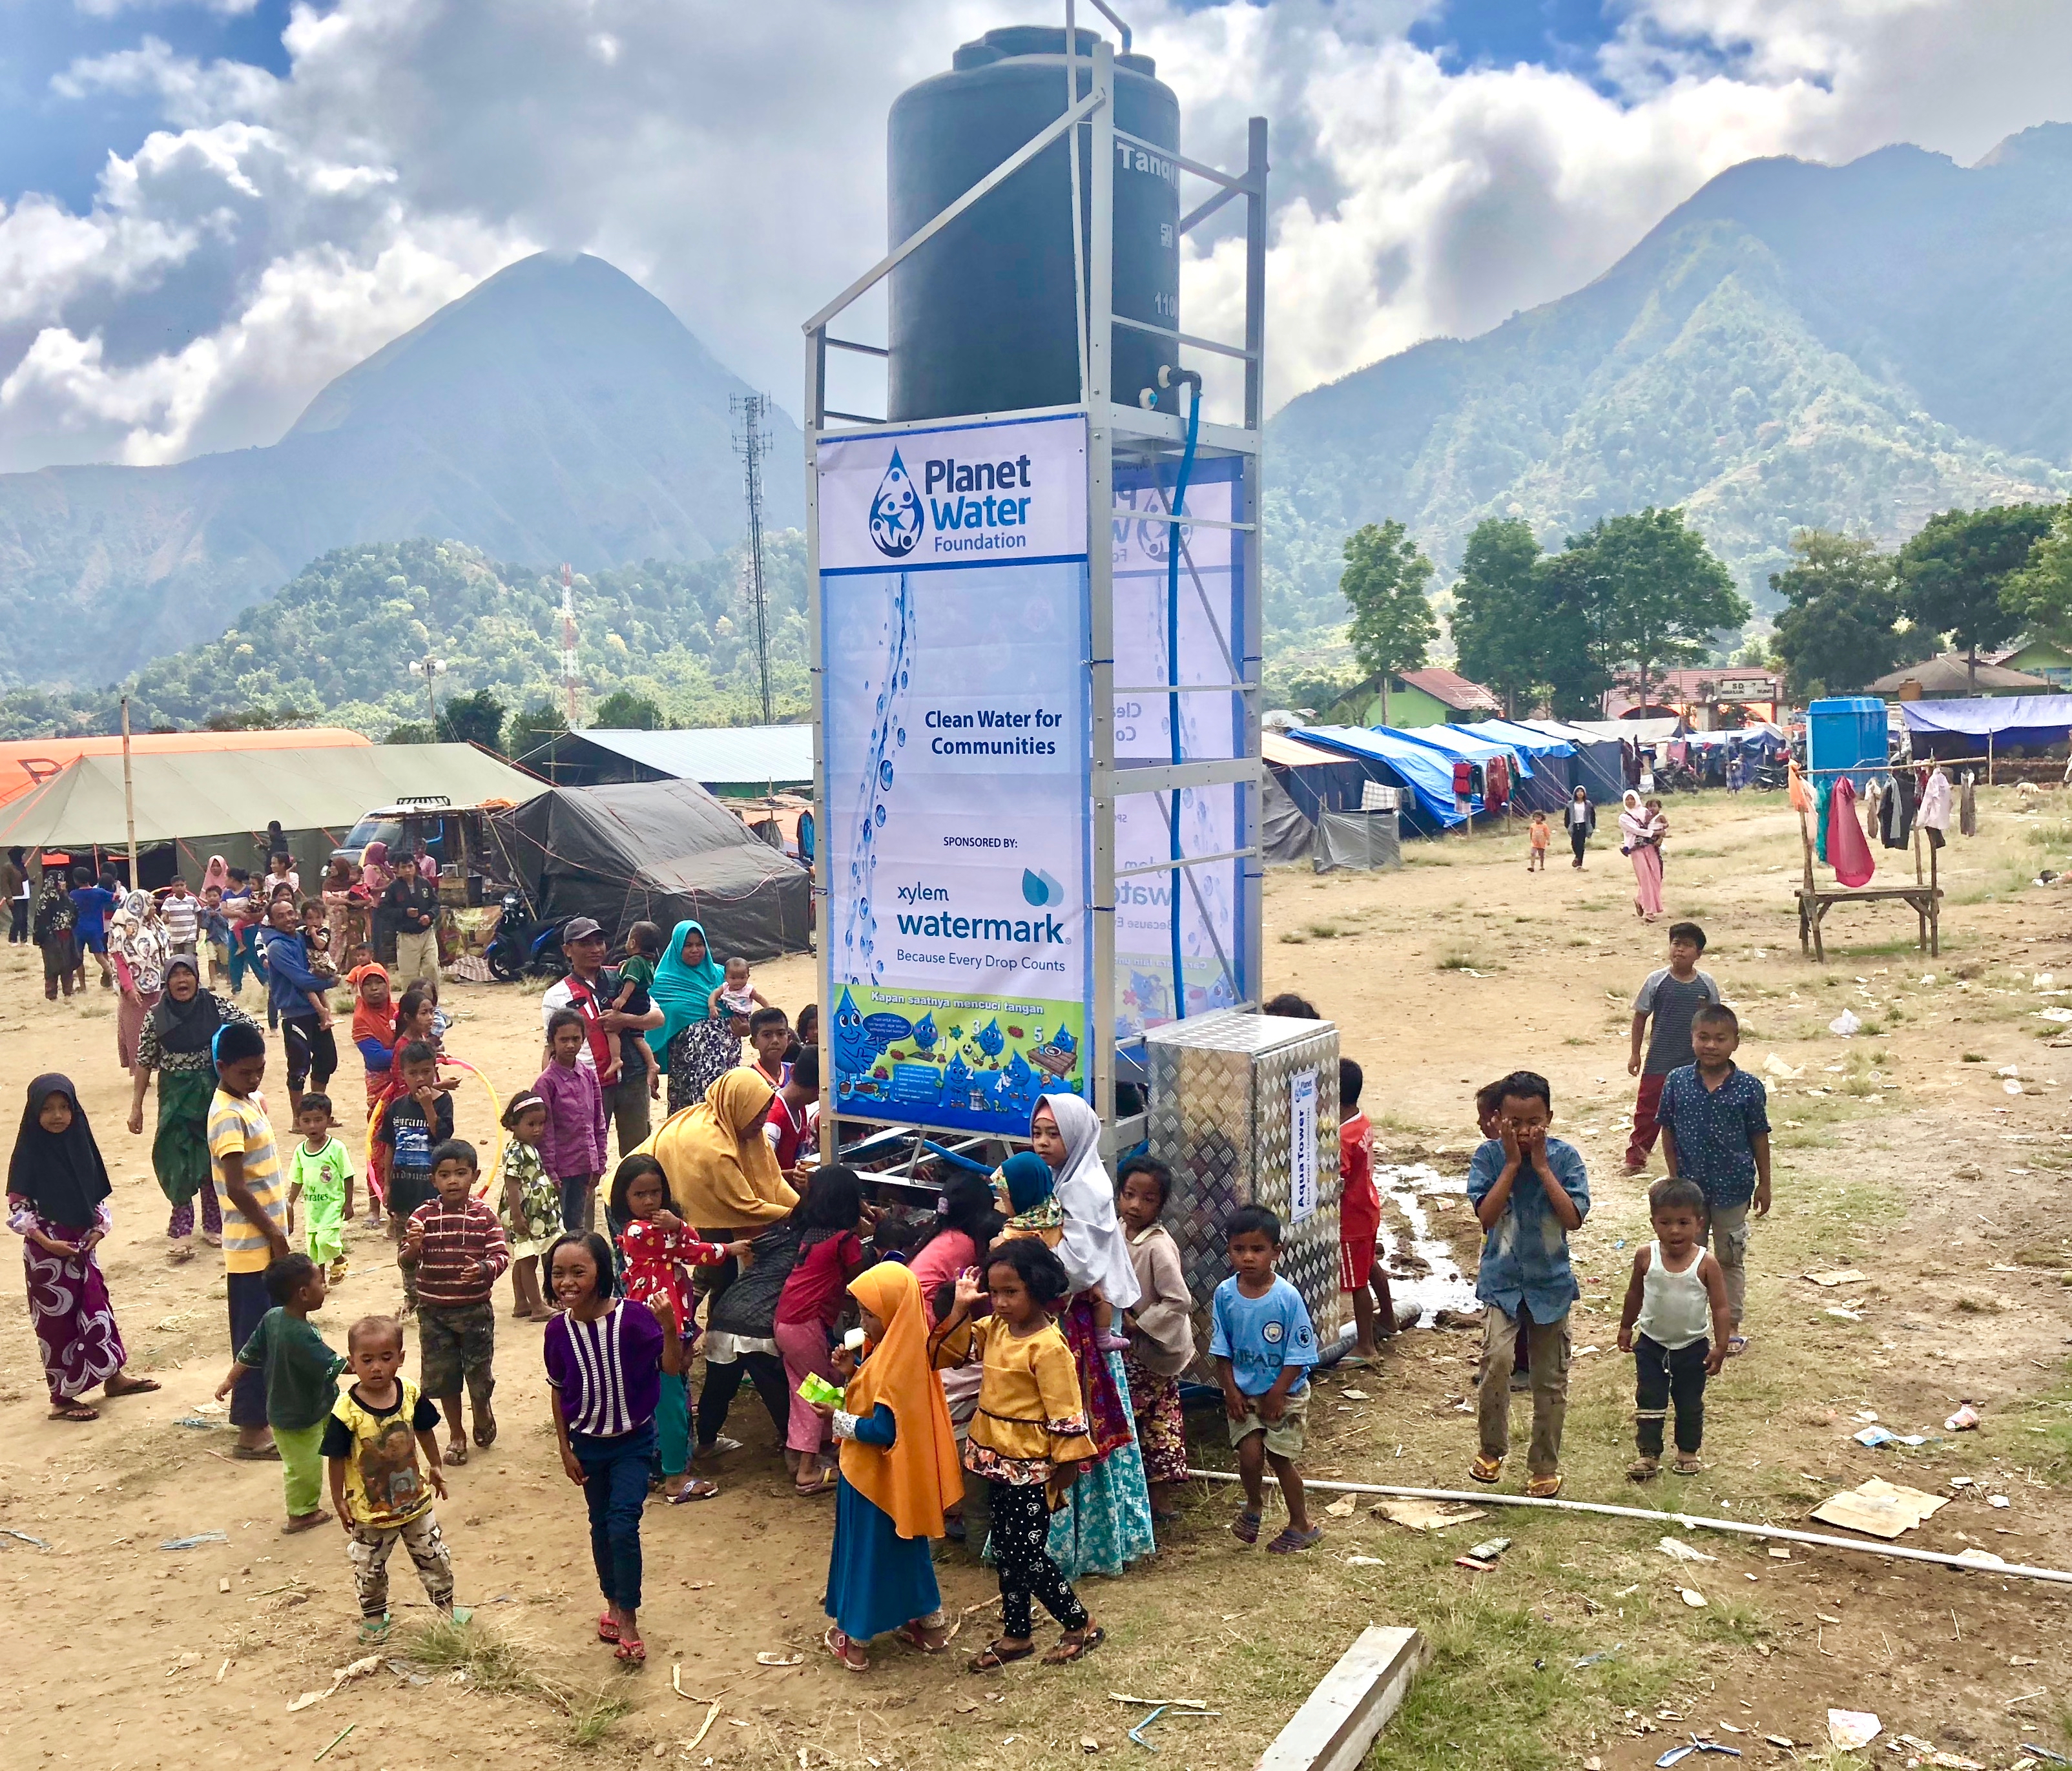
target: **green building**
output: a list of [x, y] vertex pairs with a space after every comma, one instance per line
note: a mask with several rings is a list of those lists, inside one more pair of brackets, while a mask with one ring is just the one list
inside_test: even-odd
[[[1503, 715], [1501, 703], [1490, 690], [1441, 667], [1429, 667], [1391, 676], [1385, 724], [1393, 728], [1405, 729], [1443, 724], [1470, 724]], [[1385, 723], [1379, 676], [1374, 676], [1352, 688], [1326, 713], [1320, 722], [1371, 728]]]
[[2025, 637], [2012, 647], [1992, 655], [1988, 661], [2000, 668], [2021, 672], [2044, 679], [2060, 688], [2072, 689], [2072, 651], [2053, 640], [2040, 637]]

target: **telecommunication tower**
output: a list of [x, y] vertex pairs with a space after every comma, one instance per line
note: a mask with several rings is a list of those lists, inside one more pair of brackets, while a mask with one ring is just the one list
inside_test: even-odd
[[580, 684], [578, 672], [578, 642], [571, 567], [565, 561], [561, 569], [562, 597], [561, 608], [562, 630], [561, 665], [565, 699], [565, 724], [569, 729], [575, 729], [578, 723]]
[[748, 523], [748, 587], [754, 617], [759, 676], [762, 722], [767, 725], [774, 722], [770, 675], [769, 643], [763, 557], [763, 461], [771, 442], [767, 426], [771, 402], [767, 392], [730, 395], [729, 409], [740, 427], [734, 438], [734, 450], [743, 458]]

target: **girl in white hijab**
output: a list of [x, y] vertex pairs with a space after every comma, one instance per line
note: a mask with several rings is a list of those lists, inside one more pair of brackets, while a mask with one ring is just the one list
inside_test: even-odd
[[1078, 1095], [1060, 1094], [1042, 1097], [1032, 1114], [1031, 1148], [1056, 1175], [1053, 1196], [1063, 1218], [1057, 1251], [1075, 1291], [1059, 1322], [1079, 1370], [1089, 1434], [1100, 1455], [1068, 1490], [1063, 1505], [1054, 1514], [1047, 1548], [1068, 1581], [1089, 1572], [1119, 1575], [1129, 1563], [1155, 1551], [1148, 1485], [1119, 1346], [1127, 1343], [1120, 1333], [1105, 1333], [1096, 1322], [1103, 1303], [1112, 1329], [1120, 1330], [1120, 1312], [1136, 1304], [1141, 1292], [1115, 1206], [1113, 1186], [1100, 1157], [1100, 1120], [1090, 1105]]

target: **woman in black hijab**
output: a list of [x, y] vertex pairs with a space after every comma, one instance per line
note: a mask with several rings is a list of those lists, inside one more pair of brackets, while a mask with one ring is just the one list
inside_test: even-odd
[[158, 1390], [156, 1381], [125, 1374], [126, 1355], [94, 1250], [112, 1227], [109, 1174], [69, 1079], [53, 1073], [32, 1081], [10, 1163], [7, 1191], [10, 1227], [23, 1236], [29, 1307], [47, 1375], [53, 1418], [76, 1421], [97, 1420], [97, 1411], [78, 1399], [98, 1383], [108, 1398]]
[[152, 1148], [154, 1169], [171, 1207], [167, 1231], [170, 1259], [176, 1263], [191, 1259], [198, 1201], [204, 1240], [220, 1247], [223, 1222], [208, 1148], [208, 1116], [216, 1083], [211, 1044], [220, 1026], [234, 1020], [257, 1025], [234, 1004], [203, 988], [196, 960], [191, 955], [175, 955], [166, 963], [163, 993], [146, 1017], [138, 1038], [128, 1128], [134, 1136], [143, 1133], [145, 1099], [154, 1073], [158, 1080], [158, 1109]]

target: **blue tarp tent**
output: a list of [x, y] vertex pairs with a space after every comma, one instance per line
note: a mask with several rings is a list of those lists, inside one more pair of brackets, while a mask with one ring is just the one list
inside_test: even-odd
[[1383, 766], [1390, 778], [1406, 791], [1400, 819], [1420, 834], [1429, 835], [1460, 826], [1464, 820], [1453, 809], [1451, 762], [1431, 746], [1412, 742], [1396, 732], [1342, 726], [1303, 727], [1293, 734], [1303, 742]]
[[1989, 739], [1996, 752], [2015, 746], [2041, 746], [2066, 742], [2072, 735], [2072, 693], [2049, 695], [1903, 701], [1897, 704], [1913, 742], [1914, 754], [1947, 758], [1987, 755]]
[[[1499, 756], [1508, 764], [1512, 783], [1508, 808], [1521, 812], [1553, 811], [1567, 795], [1565, 783], [1533, 767], [1527, 749], [1513, 740], [1495, 738], [1475, 733], [1466, 726], [1441, 725], [1414, 729], [1394, 729], [1396, 735], [1437, 749], [1449, 756], [1482, 763]], [[1483, 807], [1478, 799], [1475, 804], [1478, 815]]]

